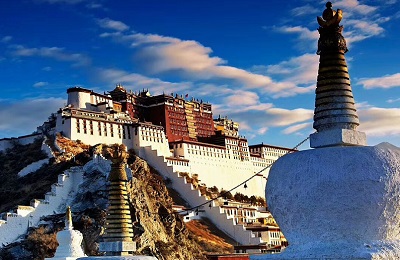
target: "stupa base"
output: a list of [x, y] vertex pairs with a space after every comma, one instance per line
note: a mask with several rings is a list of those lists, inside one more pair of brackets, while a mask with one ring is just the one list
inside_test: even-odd
[[136, 250], [136, 244], [135, 242], [123, 241], [109, 241], [105, 242], [100, 242], [99, 249], [101, 252], [105, 252], [109, 256], [119, 256], [130, 255], [131, 252], [135, 252]]
[[330, 147], [301, 151], [285, 155], [276, 161], [270, 171], [266, 191], [269, 208], [290, 245], [280, 254], [251, 256], [251, 260], [282, 259], [350, 259], [383, 260], [400, 259], [400, 177], [400, 148], [387, 143], [382, 143], [375, 146], [356, 146]]
[[400, 241], [396, 241], [384, 242], [380, 241], [356, 245], [347, 244], [347, 241], [342, 243], [322, 244], [317, 243], [311, 244], [305, 244], [296, 246], [289, 246], [284, 252], [277, 254], [255, 255], [250, 256], [251, 260], [306, 260], [334, 260], [338, 259], [355, 260], [377, 260], [400, 259]]
[[366, 135], [364, 132], [360, 132], [355, 130], [345, 129], [332, 129], [328, 130], [322, 131], [310, 135], [310, 147], [315, 148], [335, 146], [364, 146], [367, 144], [366, 139]]

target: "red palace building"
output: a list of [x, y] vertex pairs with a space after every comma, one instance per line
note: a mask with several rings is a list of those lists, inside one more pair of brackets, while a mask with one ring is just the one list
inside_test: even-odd
[[206, 138], [215, 135], [215, 131], [211, 104], [200, 101], [194, 99], [186, 100], [187, 96], [172, 95], [163, 94], [155, 96], [151, 96], [148, 90], [143, 90], [138, 93], [126, 92], [128, 91], [119, 84], [115, 89], [109, 92], [113, 101], [121, 104], [121, 111], [127, 111], [131, 117], [146, 122], [150, 122], [154, 124], [163, 126], [169, 142], [173, 142], [179, 140], [189, 140], [196, 141], [200, 138]]

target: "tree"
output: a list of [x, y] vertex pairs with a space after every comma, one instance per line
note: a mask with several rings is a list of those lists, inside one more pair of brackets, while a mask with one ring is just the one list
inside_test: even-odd
[[253, 195], [249, 198], [251, 205], [257, 205], [257, 198]]
[[221, 196], [226, 199], [233, 199], [233, 196], [230, 191], [227, 191], [223, 189], [221, 189], [220, 193], [220, 197]]
[[239, 202], [243, 202], [244, 198], [244, 195], [242, 193], [238, 192], [236, 194], [235, 192], [234, 199], [235, 201]]

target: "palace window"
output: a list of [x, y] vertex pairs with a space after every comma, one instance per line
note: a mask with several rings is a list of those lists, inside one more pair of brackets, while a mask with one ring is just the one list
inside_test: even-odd
[[77, 134], [78, 133], [80, 133], [80, 122], [78, 118], [76, 121]]
[[89, 120], [89, 122], [90, 134], [93, 135], [93, 121], [91, 120]]

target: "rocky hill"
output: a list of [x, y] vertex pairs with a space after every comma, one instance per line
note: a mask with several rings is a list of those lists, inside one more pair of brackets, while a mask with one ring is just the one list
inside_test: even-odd
[[[138, 254], [155, 256], [159, 259], [206, 259], [206, 253], [223, 253], [232, 252], [233, 248], [229, 239], [221, 237], [224, 233], [216, 231], [207, 220], [184, 223], [181, 216], [172, 211], [172, 205], [175, 203], [162, 177], [143, 160], [131, 152], [128, 163], [132, 173], [132, 178], [128, 183], [132, 221], [134, 225], [135, 239], [138, 243]], [[3, 197], [0, 201], [0, 212], [11, 209], [19, 204], [28, 205], [31, 199], [42, 197], [50, 188], [62, 171], [76, 165], [83, 165], [89, 161], [94, 148], [70, 141], [59, 136], [56, 142], [63, 152], [55, 152], [56, 156], [54, 160], [37, 171], [19, 179], [16, 176], [19, 170], [30, 163], [43, 157], [40, 152], [32, 159], [23, 163], [16, 168], [1, 172], [0, 176], [7, 179], [8, 186], [0, 185], [0, 193]], [[106, 174], [95, 168], [85, 173], [84, 183], [80, 186], [80, 190], [72, 203], [72, 207], [74, 228], [81, 231], [84, 237], [84, 247], [86, 255], [99, 255], [98, 242], [103, 230], [106, 215], [107, 201]], [[25, 239], [7, 246], [0, 250], [0, 259], [40, 259], [53, 256], [57, 247], [56, 232], [62, 229], [64, 224], [64, 214], [54, 214], [43, 218], [39, 227], [35, 228], [30, 228]], [[28, 157], [40, 150], [40, 145], [36, 144], [28, 147], [15, 147], [20, 150], [15, 150], [0, 154], [1, 162], [11, 165], [16, 164], [25, 157], [20, 153], [23, 149]], [[7, 196], [9, 191], [13, 191], [13, 196]], [[21, 155], [14, 158], [15, 154]]]

